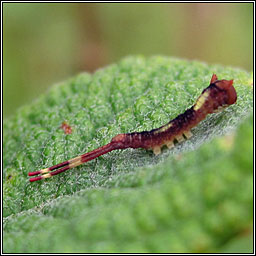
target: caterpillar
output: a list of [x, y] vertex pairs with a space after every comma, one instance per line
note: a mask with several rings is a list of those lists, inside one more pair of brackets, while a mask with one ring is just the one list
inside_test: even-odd
[[165, 145], [169, 148], [174, 147], [174, 142], [181, 142], [185, 139], [189, 139], [192, 135], [190, 130], [203, 120], [209, 114], [217, 112], [230, 105], [236, 103], [237, 97], [236, 91], [233, 85], [233, 80], [218, 80], [216, 74], [213, 74], [209, 86], [205, 89], [204, 89], [194, 105], [183, 113], [179, 115], [168, 123], [156, 129], [150, 131], [134, 132], [115, 135], [109, 143], [94, 150], [58, 164], [38, 171], [28, 173], [29, 176], [41, 175], [36, 177], [30, 178], [30, 182], [32, 182], [51, 177], [89, 161], [94, 159], [111, 151], [119, 149], [136, 148], [142, 148], [153, 151], [155, 155], [161, 154], [161, 147]]

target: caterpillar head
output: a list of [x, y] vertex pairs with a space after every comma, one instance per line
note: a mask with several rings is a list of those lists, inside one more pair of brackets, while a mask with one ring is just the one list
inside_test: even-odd
[[235, 103], [237, 99], [237, 96], [236, 91], [233, 85], [233, 80], [218, 80], [218, 79], [215, 73], [214, 75], [213, 73], [210, 84], [213, 84], [224, 93], [226, 97], [224, 97], [224, 101], [222, 105], [231, 105]]

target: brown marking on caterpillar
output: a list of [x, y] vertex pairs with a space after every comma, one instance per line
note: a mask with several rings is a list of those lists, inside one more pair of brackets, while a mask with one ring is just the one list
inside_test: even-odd
[[67, 134], [71, 134], [72, 132], [72, 127], [65, 121], [64, 121], [61, 126], [60, 128], [63, 129], [64, 133]]
[[[192, 135], [190, 130], [194, 127], [201, 121], [206, 118], [207, 115], [223, 109], [224, 108], [235, 103], [237, 99], [235, 88], [233, 86], [233, 80], [218, 80], [217, 76], [213, 74], [209, 85], [201, 94], [194, 105], [190, 108], [165, 125], [150, 131], [136, 132], [123, 134], [119, 134], [112, 138], [111, 142], [101, 147], [77, 157], [45, 169], [42, 169], [38, 171], [28, 173], [29, 176], [42, 175], [30, 179], [31, 182], [51, 177], [88, 161], [92, 160], [113, 150], [131, 148], [141, 148], [153, 150], [154, 154], [157, 155], [161, 153], [161, 147], [165, 145], [169, 148], [174, 147], [174, 141], [181, 142], [185, 139], [189, 139]], [[64, 126], [70, 127], [63, 121]]]

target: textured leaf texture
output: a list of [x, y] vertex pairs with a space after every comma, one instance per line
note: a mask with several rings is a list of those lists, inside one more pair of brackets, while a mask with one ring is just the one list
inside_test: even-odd
[[[158, 56], [149, 58], [136, 56], [125, 58], [118, 63], [99, 70], [92, 75], [85, 73], [52, 87], [50, 91], [28, 106], [22, 108], [4, 124], [3, 184], [4, 200], [3, 204], [4, 224], [4, 234], [3, 247], [5, 253], [41, 253], [60, 252], [64, 253], [107, 252], [234, 252], [252, 252], [253, 180], [253, 130], [252, 121], [253, 99], [251, 75], [240, 69]], [[227, 108], [222, 112], [210, 115], [192, 130], [193, 138], [181, 143], [171, 150], [165, 149], [161, 155], [155, 157], [152, 152], [141, 149], [130, 149], [114, 151], [57, 176], [32, 183], [28, 182], [28, 172], [48, 167], [94, 149], [109, 142], [113, 136], [119, 133], [148, 130], [159, 127], [191, 107], [204, 88], [208, 86], [213, 73], [217, 74], [219, 79], [233, 79], [238, 96], [237, 103]], [[71, 126], [72, 132], [67, 135], [60, 127], [64, 121]], [[231, 244], [239, 240], [241, 245], [238, 249]]]

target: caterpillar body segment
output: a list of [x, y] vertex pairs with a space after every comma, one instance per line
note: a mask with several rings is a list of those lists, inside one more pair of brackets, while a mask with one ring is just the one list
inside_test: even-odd
[[112, 138], [111, 142], [90, 152], [84, 154], [50, 167], [33, 172], [28, 172], [29, 176], [41, 175], [36, 177], [30, 178], [31, 182], [51, 177], [89, 161], [107, 153], [113, 150], [131, 148], [142, 148], [152, 150], [155, 155], [159, 155], [163, 146], [170, 148], [174, 147], [174, 142], [179, 143], [192, 136], [191, 129], [204, 119], [209, 114], [221, 111], [226, 107], [235, 103], [237, 99], [237, 95], [234, 87], [233, 86], [233, 80], [218, 80], [217, 76], [213, 73], [209, 86], [205, 89], [203, 91], [196, 101], [194, 105], [183, 113], [179, 115], [168, 123], [156, 129], [150, 131], [136, 132], [123, 134], [119, 134]]

